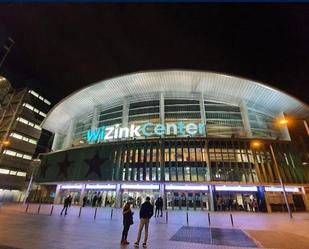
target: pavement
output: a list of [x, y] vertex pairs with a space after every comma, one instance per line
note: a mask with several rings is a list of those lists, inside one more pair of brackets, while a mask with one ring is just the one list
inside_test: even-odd
[[[166, 221], [166, 211], [162, 217], [151, 219], [149, 230], [148, 248], [155, 249], [232, 249], [258, 248], [295, 249], [309, 249], [309, 213], [294, 213], [291, 220], [287, 213], [256, 213], [232, 212], [234, 226], [232, 226], [230, 212], [209, 212], [210, 225], [208, 221], [208, 212], [198, 211], [181, 211], [177, 210], [168, 212], [168, 217]], [[134, 210], [134, 222], [129, 231], [128, 240], [131, 244], [127, 246], [121, 246], [120, 241], [122, 229], [122, 215], [120, 209], [98, 208], [95, 217], [95, 208], [88, 207], [83, 208], [79, 217], [79, 207], [73, 206], [69, 208], [67, 216], [59, 216], [62, 206], [58, 205], [54, 206], [52, 215], [50, 215], [52, 205], [46, 205], [30, 204], [26, 213], [26, 205], [18, 204], [4, 204], [0, 209], [0, 249], [89, 249], [132, 249], [137, 236], [138, 224], [138, 210]]]

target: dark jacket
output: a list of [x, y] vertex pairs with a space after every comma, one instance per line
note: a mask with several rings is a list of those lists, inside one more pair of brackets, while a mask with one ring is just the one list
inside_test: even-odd
[[127, 212], [123, 212], [123, 225], [125, 226], [129, 226], [133, 224], [133, 211], [132, 213], [131, 209], [127, 210], [125, 211]]
[[153, 206], [149, 201], [148, 203], [147, 201], [143, 203], [140, 210], [140, 218], [146, 218], [150, 219], [153, 215]]
[[64, 202], [64, 206], [67, 207], [68, 207], [71, 201], [71, 199], [72, 198], [68, 197], [66, 198], [65, 198]]

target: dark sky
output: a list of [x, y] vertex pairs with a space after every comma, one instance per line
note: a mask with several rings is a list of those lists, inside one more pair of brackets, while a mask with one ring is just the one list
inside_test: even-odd
[[16, 43], [0, 72], [8, 78], [16, 88], [29, 85], [42, 93], [54, 102], [59, 100], [73, 91], [97, 81], [111, 77], [137, 71], [164, 69], [192, 69], [221, 72], [264, 82], [290, 93], [305, 102], [309, 103], [309, 5], [256, 5], [178, 4], [153, 5], [149, 4], [92, 5], [78, 4], [73, 5], [0, 4], [0, 41], [4, 42], [7, 36], [12, 37]]

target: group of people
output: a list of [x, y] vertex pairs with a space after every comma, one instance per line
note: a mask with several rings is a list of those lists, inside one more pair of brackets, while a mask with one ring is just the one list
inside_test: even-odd
[[[92, 207], [98, 207], [96, 206], [101, 207], [102, 205], [102, 195], [97, 196], [96, 194], [95, 194], [92, 199], [92, 204], [91, 202]], [[89, 201], [87, 196], [85, 195], [82, 200], [83, 200], [83, 202], [82, 206], [85, 207], [87, 205], [88, 201]]]
[[[146, 197], [146, 200], [141, 206], [139, 214], [140, 220], [138, 233], [136, 242], [134, 244], [135, 247], [139, 247], [140, 242], [143, 229], [145, 228], [144, 240], [142, 245], [143, 247], [147, 247], [148, 234], [149, 222], [151, 218], [153, 215], [153, 211], [154, 207], [153, 206], [150, 202], [150, 197]], [[129, 243], [127, 240], [128, 232], [131, 225], [134, 224], [133, 219], [133, 214], [134, 214], [131, 210], [131, 206], [129, 202], [128, 202], [124, 205], [123, 210], [123, 230], [122, 234], [121, 243], [123, 245], [128, 245]], [[155, 213], [155, 217], [159, 216], [160, 211], [161, 211], [161, 215], [160, 215], [162, 218], [163, 199], [160, 197], [156, 200], [155, 205], [156, 206]]]
[[217, 204], [217, 210], [220, 211], [243, 211], [258, 212], [258, 203], [256, 199], [255, 198], [251, 199], [244, 199], [243, 204], [244, 205], [240, 205], [237, 201], [236, 199], [231, 198], [225, 199], [221, 196], [218, 196], [216, 200]]

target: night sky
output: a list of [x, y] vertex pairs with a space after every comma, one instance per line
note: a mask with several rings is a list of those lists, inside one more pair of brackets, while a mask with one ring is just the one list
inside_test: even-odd
[[309, 5], [256, 5], [178, 4], [153, 5], [149, 4], [92, 5], [78, 4], [73, 5], [65, 4], [60, 5], [0, 4], [0, 46], [7, 42], [7, 36], [12, 37], [16, 43], [0, 71], [0, 73], [9, 79], [15, 87], [29, 86], [38, 91], [54, 103], [79, 88], [104, 79], [137, 71], [165, 69], [192, 69], [219, 72], [243, 77], [263, 82], [283, 90], [297, 97], [308, 104], [309, 80]]

